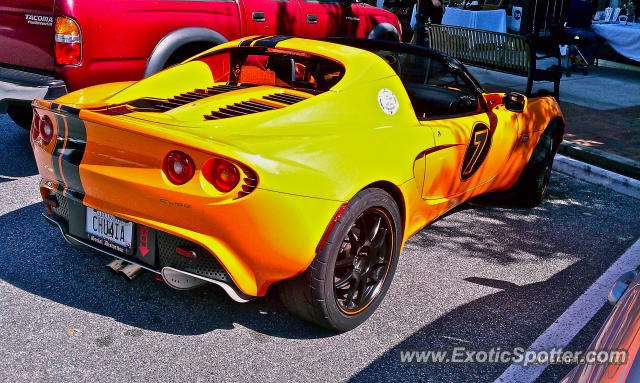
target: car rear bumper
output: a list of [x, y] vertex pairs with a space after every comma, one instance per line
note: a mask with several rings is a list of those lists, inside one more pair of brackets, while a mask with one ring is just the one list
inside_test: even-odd
[[6, 107], [9, 103], [24, 102], [29, 103], [34, 99], [55, 99], [67, 93], [67, 88], [65, 82], [50, 75], [32, 72], [22, 69], [4, 67], [0, 66], [0, 112], [5, 112]]
[[168, 233], [155, 230], [145, 226], [144, 229], [151, 231], [150, 235], [153, 239], [153, 252], [159, 253], [155, 262], [151, 263], [142, 261], [136, 252], [130, 256], [101, 245], [79, 235], [74, 235], [70, 227], [71, 215], [78, 214], [77, 206], [69, 206], [76, 203], [59, 194], [57, 198], [58, 206], [50, 209], [50, 213], [42, 214], [46, 221], [59, 229], [64, 239], [71, 245], [89, 248], [99, 252], [137, 265], [158, 275], [162, 273], [163, 268], [173, 268], [183, 273], [189, 273], [198, 278], [220, 286], [224, 289], [231, 298], [238, 302], [246, 302], [252, 299], [238, 288], [229, 275], [212, 254], [203, 249], [198, 250], [202, 256], [194, 262], [186, 260], [181, 261], [175, 254], [175, 246], [185, 244], [197, 249], [197, 245]]
[[[68, 189], [52, 181], [42, 180], [41, 185], [41, 194], [54, 196], [56, 207], [51, 207], [47, 220], [59, 227], [67, 241], [95, 249], [103, 253], [140, 265], [158, 274], [168, 267], [230, 286], [238, 296], [245, 297], [263, 296], [272, 283], [292, 277], [304, 271], [315, 256], [315, 249], [329, 221], [341, 203], [261, 190], [256, 190], [250, 195], [231, 203], [196, 206], [184, 210], [177, 218], [179, 222], [167, 223], [148, 218], [150, 213], [127, 214], [126, 207], [107, 203], [86, 204], [87, 196], [81, 201], [63, 191]], [[117, 215], [123, 219], [134, 223], [133, 240], [133, 253], [129, 255], [95, 243], [85, 229], [86, 211], [89, 207]], [[146, 257], [140, 252], [141, 228], [148, 232], [148, 248], [155, 258]], [[177, 247], [193, 250], [197, 253], [195, 260], [177, 256]], [[139, 206], [142, 200], [129, 197], [129, 205]], [[172, 206], [158, 206], [155, 210], [171, 210]], [[201, 230], [189, 228], [194, 222], [201, 225]], [[59, 217], [63, 221], [53, 219], [53, 215]]]

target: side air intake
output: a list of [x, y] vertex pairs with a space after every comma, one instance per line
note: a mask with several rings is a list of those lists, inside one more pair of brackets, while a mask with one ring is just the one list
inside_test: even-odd
[[282, 103], [289, 105], [291, 105], [306, 99], [306, 98], [300, 96], [284, 93], [279, 93], [275, 94], [263, 97], [264, 99], [277, 102]]
[[265, 101], [254, 99], [232, 104], [211, 112], [211, 113], [203, 116], [207, 120], [215, 120], [251, 114], [272, 110], [279, 109], [296, 103], [304, 100], [307, 98], [286, 93], [278, 93], [262, 97]]
[[195, 89], [194, 91], [183, 93], [168, 99], [143, 98], [131, 101], [127, 105], [134, 109], [134, 111], [141, 112], [165, 112], [189, 103], [212, 96], [224, 93], [247, 88], [257, 86], [253, 84], [239, 84], [237, 85], [220, 85], [209, 87], [205, 89]]

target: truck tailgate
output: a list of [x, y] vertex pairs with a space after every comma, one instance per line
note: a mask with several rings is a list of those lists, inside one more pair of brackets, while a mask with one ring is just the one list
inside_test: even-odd
[[54, 32], [53, 21], [55, 0], [0, 0], [0, 50], [0, 64], [6, 64], [48, 71], [54, 70]]

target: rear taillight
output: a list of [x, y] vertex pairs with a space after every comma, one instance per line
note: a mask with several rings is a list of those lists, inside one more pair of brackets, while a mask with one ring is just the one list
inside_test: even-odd
[[240, 175], [237, 167], [232, 163], [223, 159], [215, 159], [204, 166], [202, 170], [204, 177], [219, 191], [225, 193], [235, 189], [240, 180]]
[[69, 17], [63, 16], [58, 16], [55, 21], [55, 54], [56, 64], [63, 65], [71, 65], [80, 64], [82, 56], [81, 47], [82, 41], [80, 27], [76, 21]]
[[42, 140], [42, 145], [46, 146], [51, 142], [54, 135], [54, 127], [52, 122], [50, 118], [46, 115], [40, 118], [39, 127], [39, 134]]
[[34, 142], [37, 139], [39, 135], [40, 117], [38, 113], [34, 112], [32, 125], [31, 130], [31, 137]]
[[195, 165], [193, 160], [186, 153], [179, 151], [171, 151], [165, 158], [163, 165], [163, 171], [171, 183], [178, 185], [184, 184], [190, 180], [195, 173]]

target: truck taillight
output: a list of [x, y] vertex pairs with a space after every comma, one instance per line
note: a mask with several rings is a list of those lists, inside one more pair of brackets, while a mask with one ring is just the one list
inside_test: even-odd
[[63, 16], [58, 16], [55, 21], [55, 56], [56, 64], [63, 65], [71, 65], [80, 64], [82, 56], [82, 51], [81, 47], [82, 43], [81, 32], [79, 25], [76, 21], [69, 17]]

